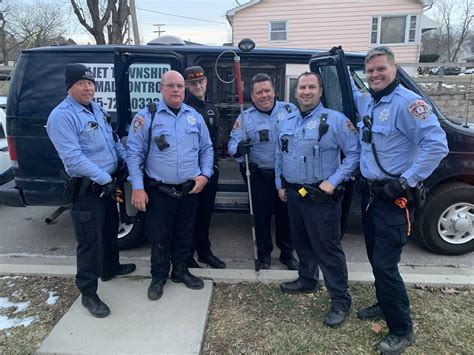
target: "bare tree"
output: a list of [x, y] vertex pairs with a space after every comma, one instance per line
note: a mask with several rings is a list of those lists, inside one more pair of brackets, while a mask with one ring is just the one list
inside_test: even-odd
[[60, 4], [50, 2], [43, 0], [38, 0], [29, 4], [17, 2], [8, 4], [2, 9], [1, 14], [4, 19], [2, 27], [0, 28], [1, 46], [4, 62], [8, 62], [9, 57], [14, 53], [22, 49], [26, 48], [50, 45], [54, 38], [58, 38], [64, 31], [63, 14]]
[[5, 22], [4, 13], [2, 10], [0, 13], [0, 44], [4, 65], [8, 64], [8, 50], [6, 38], [7, 37], [5, 27]]
[[442, 54], [442, 59], [452, 62], [456, 62], [459, 58], [463, 47], [472, 35], [472, 25], [474, 17], [474, 0], [437, 0], [434, 5], [434, 11], [440, 27], [434, 31], [430, 31], [423, 36], [423, 53], [438, 53]]
[[108, 44], [122, 44], [125, 36], [128, 18], [130, 11], [126, 0], [70, 0], [73, 9], [80, 23], [94, 38], [97, 44], [106, 44], [106, 40], [105, 33], [107, 32]]
[[127, 31], [128, 16], [130, 15], [130, 9], [128, 5], [128, 0], [118, 0], [118, 7], [113, 6], [111, 18], [112, 18], [111, 24], [107, 25], [108, 38], [110, 44], [123, 44]]

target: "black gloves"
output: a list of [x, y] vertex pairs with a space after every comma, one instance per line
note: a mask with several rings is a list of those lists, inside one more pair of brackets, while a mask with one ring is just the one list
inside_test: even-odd
[[122, 184], [126, 182], [127, 181], [128, 173], [128, 169], [126, 164], [122, 161], [120, 161], [119, 164], [118, 168], [115, 174], [117, 181], [118, 184]]
[[122, 191], [117, 185], [114, 179], [113, 181], [107, 184], [102, 187], [102, 192], [99, 197], [108, 197], [115, 201], [116, 203], [120, 203], [124, 202], [124, 197]]
[[392, 202], [396, 200], [397, 198], [404, 197], [405, 193], [406, 187], [403, 187], [400, 181], [401, 180], [395, 179], [397, 180], [392, 180], [384, 185], [382, 192], [380, 196], [383, 199], [388, 202]]
[[109, 197], [115, 200], [115, 195], [117, 188], [117, 186], [114, 179], [111, 182], [105, 185], [103, 185], [102, 190], [102, 192], [100, 196], [102, 197], [104, 196]]
[[234, 153], [234, 158], [238, 158], [242, 156], [243, 155], [247, 154], [250, 152], [250, 148], [254, 145], [250, 144], [251, 139], [249, 138], [250, 139], [243, 140], [238, 143], [237, 150], [235, 154]]

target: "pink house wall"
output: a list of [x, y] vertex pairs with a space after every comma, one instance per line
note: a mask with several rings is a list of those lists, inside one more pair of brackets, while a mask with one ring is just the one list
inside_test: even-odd
[[[371, 16], [390, 15], [416, 15], [422, 13], [423, 5], [414, 0], [319, 0], [315, 1], [307, 0], [295, 0], [291, 1], [279, 0], [263, 0], [259, 3], [248, 7], [236, 12], [233, 18], [234, 43], [238, 43], [242, 38], [249, 37], [253, 39], [258, 47], [280, 47], [328, 49], [335, 45], [342, 45], [346, 51], [367, 51], [370, 45]], [[412, 63], [418, 61], [419, 53], [419, 44], [412, 45], [401, 44], [389, 46], [394, 50], [398, 63]], [[269, 21], [280, 21], [288, 20], [288, 40], [283, 42], [269, 42]]]

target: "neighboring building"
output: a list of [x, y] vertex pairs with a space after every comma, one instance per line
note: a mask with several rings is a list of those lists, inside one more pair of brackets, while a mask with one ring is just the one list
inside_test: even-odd
[[346, 51], [366, 51], [371, 47], [386, 45], [393, 49], [399, 63], [409, 63], [418, 62], [420, 48], [421, 32], [436, 28], [436, 23], [422, 14], [425, 8], [432, 5], [433, 0], [316, 0], [253, 0], [226, 12], [227, 18], [232, 28], [233, 43], [237, 44], [242, 38], [249, 37], [253, 39], [258, 47], [283, 47], [329, 49], [336, 45], [342, 45]]

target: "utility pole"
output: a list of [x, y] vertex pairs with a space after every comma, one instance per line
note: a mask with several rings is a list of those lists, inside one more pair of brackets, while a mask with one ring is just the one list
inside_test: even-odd
[[132, 23], [133, 32], [134, 42], [136, 45], [140, 44], [139, 34], [138, 27], [137, 17], [136, 12], [135, 0], [130, 0], [130, 12]]
[[158, 33], [158, 37], [161, 37], [161, 33], [167, 32], [165, 30], [161, 30], [161, 26], [165, 26], [165, 24], [154, 24], [154, 26], [157, 26], [158, 30], [152, 32], [157, 33]]

